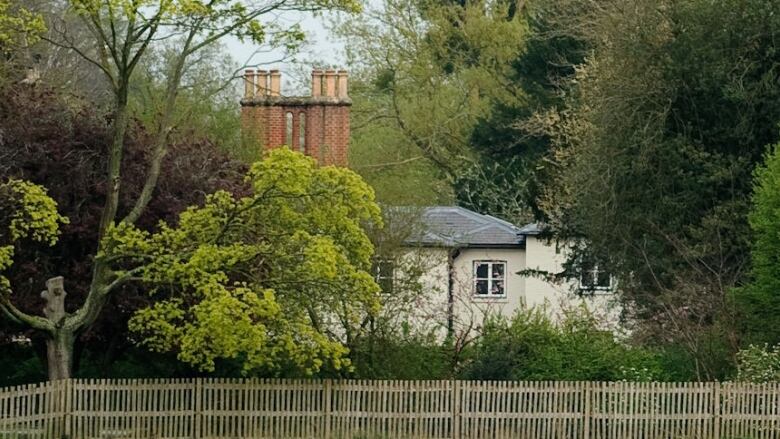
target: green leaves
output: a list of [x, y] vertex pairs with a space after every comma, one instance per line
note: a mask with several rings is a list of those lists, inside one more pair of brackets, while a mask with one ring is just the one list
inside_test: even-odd
[[[57, 203], [47, 195], [45, 188], [26, 181], [10, 179], [4, 183], [0, 184], [0, 271], [9, 268], [13, 262], [14, 246], [20, 241], [26, 239], [54, 246], [58, 239], [60, 226], [69, 223], [68, 218], [60, 215], [57, 210]], [[10, 284], [7, 278], [0, 274], [0, 295], [10, 291]]]
[[411, 204], [451, 203], [451, 183], [477, 162], [478, 156], [473, 147], [472, 136], [479, 121], [489, 118], [496, 104], [519, 105], [524, 93], [511, 78], [512, 64], [524, 50], [527, 34], [527, 24], [521, 14], [513, 14], [511, 2], [433, 2], [413, 0], [390, 0], [369, 7], [365, 14], [338, 24], [336, 30], [341, 37], [350, 42], [347, 49], [352, 67], [350, 92], [353, 99], [353, 125], [350, 162], [375, 186], [383, 203]]
[[568, 108], [542, 122], [555, 141], [552, 174], [539, 202], [554, 230], [566, 238], [584, 237], [590, 248], [621, 281], [621, 293], [654, 320], [671, 308], [671, 295], [682, 302], [698, 295], [702, 305], [686, 307], [703, 314], [687, 321], [713, 321], [727, 290], [743, 280], [749, 232], [746, 219], [752, 172], [767, 144], [777, 142], [776, 122], [780, 119], [780, 86], [767, 82], [764, 73], [773, 70], [777, 61], [765, 55], [776, 52], [780, 21], [767, 12], [775, 3], [767, 0], [737, 2], [732, 0], [671, 2], [652, 0], [637, 1], [635, 8], [625, 9], [622, 1], [607, 1], [597, 10], [578, 0], [556, 0], [559, 30], [582, 39], [591, 51], [569, 85]]
[[615, 339], [613, 334], [600, 328], [595, 317], [584, 307], [567, 310], [556, 323], [551, 320], [544, 309], [520, 311], [510, 319], [495, 315], [486, 321], [482, 334], [471, 353], [473, 358], [466, 371], [466, 376], [472, 379], [537, 380], [578, 380], [611, 381], [631, 379], [639, 381], [653, 381], [663, 377], [657, 355], [647, 350], [628, 346]]
[[126, 224], [111, 228], [103, 246], [106, 250], [100, 257], [113, 261], [117, 268], [136, 267], [156, 300], [156, 304], [138, 312], [130, 322], [130, 329], [143, 338], [141, 343], [153, 350], [176, 352], [179, 359], [203, 370], [215, 370], [217, 359], [237, 359], [243, 362], [245, 373], [293, 367], [305, 374], [315, 373], [325, 365], [336, 369], [347, 366], [346, 350], [335, 334], [348, 333], [363, 317], [377, 312], [379, 289], [368, 272], [373, 248], [364, 230], [364, 224], [381, 225], [380, 211], [374, 200], [373, 191], [355, 173], [343, 168], [317, 167], [312, 159], [286, 149], [278, 149], [253, 166], [246, 178], [254, 190], [250, 197], [236, 198], [223, 191], [210, 195], [203, 206], [193, 207], [182, 213], [176, 226], [161, 224], [157, 233], [148, 234]]
[[766, 344], [761, 346], [751, 345], [746, 348], [741, 350], [737, 353], [737, 364], [738, 368], [736, 377], [736, 381], [757, 383], [776, 382], [780, 381], [780, 345], [770, 346]]
[[16, 8], [12, 7], [12, 3], [7, 0], [0, 0], [0, 51], [8, 50], [12, 46], [23, 43], [28, 45], [36, 42], [45, 31], [46, 27], [42, 16], [27, 9], [22, 7]]
[[11, 179], [0, 185], [0, 197], [5, 198], [5, 203], [14, 206], [9, 210], [8, 223], [8, 231], [11, 243], [26, 238], [52, 245], [56, 244], [59, 233], [59, 225], [69, 223], [68, 219], [60, 215], [57, 211], [57, 203], [47, 195], [44, 187], [25, 181]]

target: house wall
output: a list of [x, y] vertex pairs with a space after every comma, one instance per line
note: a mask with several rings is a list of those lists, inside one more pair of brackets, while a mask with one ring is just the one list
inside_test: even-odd
[[[620, 307], [613, 292], [599, 292], [594, 294], [584, 295], [577, 294], [579, 286], [578, 280], [558, 283], [549, 282], [541, 276], [528, 276], [525, 280], [525, 294], [527, 307], [544, 307], [551, 316], [556, 319], [561, 318], [563, 312], [583, 305], [610, 329], [614, 329], [619, 323]], [[568, 251], [566, 246], [553, 240], [542, 239], [533, 235], [527, 235], [526, 240], [526, 251], [527, 269], [557, 273], [562, 272], [564, 263], [568, 257]]]
[[[525, 267], [526, 261], [525, 252], [520, 248], [496, 249], [477, 249], [462, 249], [453, 264], [454, 280], [454, 314], [456, 327], [478, 329], [487, 314], [499, 314], [510, 317], [519, 309], [523, 307], [525, 300], [525, 278], [517, 273]], [[506, 261], [506, 297], [501, 298], [489, 297], [477, 297], [474, 293], [474, 265], [475, 261]]]
[[404, 264], [418, 268], [422, 267], [423, 274], [419, 280], [422, 287], [422, 293], [409, 309], [410, 322], [414, 327], [428, 331], [432, 330], [442, 334], [446, 334], [448, 302], [448, 264], [449, 250], [442, 248], [420, 248], [407, 253], [404, 257]]
[[[527, 260], [526, 269], [542, 271], [552, 273], [558, 273], [562, 271], [566, 256], [564, 246], [560, 245], [553, 241], [540, 240], [535, 236], [531, 235], [526, 237], [526, 248]], [[567, 301], [576, 286], [573, 282], [560, 285], [552, 283], [539, 276], [527, 276], [525, 282], [526, 288], [525, 292], [527, 305], [531, 307], [544, 306], [560, 305], [562, 301]]]
[[[567, 257], [565, 245], [556, 247], [556, 242], [539, 239], [535, 236], [527, 236], [525, 248], [461, 249], [453, 264], [454, 297], [453, 318], [456, 331], [479, 330], [486, 315], [495, 313], [508, 317], [527, 307], [543, 308], [554, 319], [561, 319], [564, 311], [584, 305], [604, 323], [606, 329], [617, 329], [620, 311], [615, 294], [607, 293], [585, 296], [577, 295], [578, 281], [559, 283], [549, 282], [540, 276], [522, 275], [517, 273], [527, 269], [559, 273]], [[446, 329], [448, 310], [448, 258], [451, 250], [440, 248], [418, 248], [409, 250], [406, 257], [408, 261], [415, 259], [426, 261], [426, 270], [420, 280], [427, 294], [409, 314], [414, 327], [430, 329], [434, 327]], [[506, 261], [506, 298], [475, 297], [474, 292], [474, 278], [473, 273], [475, 261]]]
[[448, 257], [448, 250], [441, 248], [414, 248], [406, 251], [395, 260], [394, 287], [393, 291], [383, 296], [380, 318], [397, 326], [406, 325], [418, 332], [423, 333], [434, 332], [443, 338], [446, 333], [448, 303], [447, 299]]

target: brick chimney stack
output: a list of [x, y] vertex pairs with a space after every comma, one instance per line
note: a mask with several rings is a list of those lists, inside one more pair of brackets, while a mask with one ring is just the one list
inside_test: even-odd
[[348, 146], [350, 131], [349, 125], [351, 101], [348, 95], [348, 73], [344, 70], [313, 70], [311, 75], [312, 81], [312, 96], [281, 96], [281, 74], [278, 69], [269, 71], [248, 69], [245, 72], [245, 86], [244, 97], [241, 101], [242, 111], [242, 130], [257, 138], [262, 147], [267, 150], [286, 145], [296, 151], [302, 152], [314, 158], [322, 165], [347, 166]]

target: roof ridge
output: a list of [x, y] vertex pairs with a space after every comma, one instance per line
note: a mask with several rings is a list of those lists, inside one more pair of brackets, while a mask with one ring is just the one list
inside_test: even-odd
[[519, 228], [510, 222], [493, 216], [480, 213], [461, 206], [451, 205], [447, 206], [424, 206], [421, 218], [425, 227], [418, 239], [424, 242], [440, 242], [446, 245], [455, 245], [459, 243], [466, 245], [516, 245], [521, 244], [524, 240]]
[[454, 206], [431, 206], [425, 210], [440, 208], [450, 209], [456, 211], [464, 216], [474, 219], [483, 225], [479, 227], [491, 226], [494, 221], [509, 229], [509, 231], [516, 233], [520, 231], [521, 228], [510, 222], [488, 214], [484, 214], [456, 205]]

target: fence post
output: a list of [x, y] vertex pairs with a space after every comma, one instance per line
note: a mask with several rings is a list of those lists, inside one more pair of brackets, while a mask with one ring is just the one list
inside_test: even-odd
[[720, 423], [722, 406], [720, 398], [721, 398], [721, 382], [713, 382], [713, 424], [713, 439], [720, 439]]
[[452, 383], [451, 399], [452, 415], [452, 427], [451, 425], [452, 437], [454, 439], [460, 439], [460, 429], [461, 409], [460, 386], [460, 382], [457, 380], [453, 380]]
[[324, 421], [323, 432], [326, 439], [331, 437], [331, 413], [332, 391], [332, 379], [325, 379], [323, 383], [323, 396], [324, 400], [323, 411]]
[[202, 403], [203, 393], [202, 378], [195, 378], [194, 397], [194, 413], [193, 420], [194, 424], [192, 429], [195, 439], [200, 439], [202, 436]]
[[590, 430], [592, 413], [591, 400], [591, 382], [584, 382], [584, 387], [583, 392], [584, 402], [583, 425], [583, 439], [590, 439]]
[[63, 412], [62, 416], [63, 426], [63, 436], [68, 439], [71, 437], [72, 431], [72, 406], [74, 387], [72, 383], [74, 379], [70, 378], [65, 380], [61, 388], [63, 393], [61, 396], [61, 400], [63, 404]]

